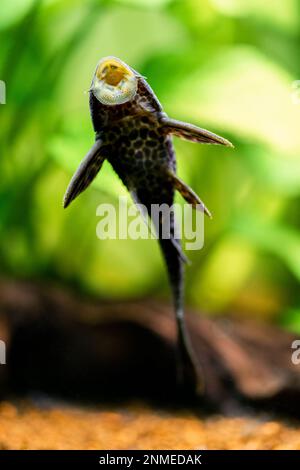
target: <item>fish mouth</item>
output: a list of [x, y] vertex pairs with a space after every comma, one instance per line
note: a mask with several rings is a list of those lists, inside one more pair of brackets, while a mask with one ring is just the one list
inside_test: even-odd
[[103, 58], [99, 63], [98, 63], [90, 90], [101, 103], [107, 105], [116, 105], [125, 103], [133, 99], [137, 90], [137, 78], [132, 69], [119, 59], [112, 57]]

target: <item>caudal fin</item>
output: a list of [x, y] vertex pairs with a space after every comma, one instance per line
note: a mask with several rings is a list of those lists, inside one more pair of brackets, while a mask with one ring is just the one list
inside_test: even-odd
[[191, 344], [189, 334], [187, 330], [184, 312], [183, 280], [184, 274], [184, 265], [178, 252], [178, 249], [170, 239], [159, 239], [160, 246], [167, 266], [168, 275], [171, 287], [176, 318], [177, 330], [177, 371], [178, 383], [183, 390], [188, 393], [197, 394], [203, 392], [202, 374]]

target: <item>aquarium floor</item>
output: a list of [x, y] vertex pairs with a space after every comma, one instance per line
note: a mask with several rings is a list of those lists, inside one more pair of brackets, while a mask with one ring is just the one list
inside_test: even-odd
[[300, 449], [300, 425], [273, 420], [267, 415], [231, 417], [213, 416], [199, 418], [190, 411], [168, 411], [139, 404], [132, 404], [124, 406], [94, 407], [69, 406], [63, 403], [55, 403], [48, 405], [29, 402], [6, 402], [0, 403], [0, 449], [149, 449]]

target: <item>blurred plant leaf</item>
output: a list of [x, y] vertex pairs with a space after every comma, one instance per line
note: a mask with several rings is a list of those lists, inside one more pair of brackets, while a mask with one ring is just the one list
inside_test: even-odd
[[295, 307], [284, 312], [281, 317], [281, 325], [288, 329], [289, 330], [294, 332], [300, 334], [300, 308]]
[[142, 7], [146, 7], [151, 8], [164, 6], [170, 3], [175, 0], [116, 0], [116, 3], [131, 5], [133, 5]]
[[272, 7], [269, 1], [263, 2], [259, 0], [251, 0], [251, 2], [242, 2], [238, 0], [212, 0], [212, 2], [217, 9], [223, 13], [234, 16], [250, 17], [251, 19], [280, 26], [288, 31], [296, 30], [297, 26], [297, 0], [287, 0], [283, 2], [282, 0], [272, 0]]
[[263, 142], [277, 151], [299, 155], [300, 147], [300, 136], [298, 124], [300, 120], [300, 105], [296, 105], [293, 101], [292, 88], [293, 78], [285, 71], [253, 48], [240, 46], [220, 51], [211, 57], [199, 71], [195, 62], [195, 72], [190, 74], [185, 81], [178, 83], [176, 87], [168, 97], [168, 106], [171, 112], [195, 122], [208, 124], [224, 128], [245, 138]]
[[12, 26], [19, 21], [29, 12], [31, 8], [38, 0], [13, 0], [15, 1], [7, 0], [1, 0], [0, 29], [7, 28]]
[[272, 152], [266, 147], [254, 145], [249, 145], [244, 148], [242, 156], [245, 156], [246, 162], [248, 163], [251, 174], [257, 176], [263, 185], [271, 187], [283, 195], [292, 197], [300, 194], [300, 157], [296, 156], [287, 156], [283, 154], [278, 154], [274, 151]]
[[265, 221], [257, 218], [249, 217], [240, 217], [233, 223], [233, 227], [236, 233], [242, 236], [259, 249], [270, 253], [279, 258], [290, 270], [300, 282], [300, 235], [298, 231], [290, 227], [284, 226], [279, 223], [265, 223]]

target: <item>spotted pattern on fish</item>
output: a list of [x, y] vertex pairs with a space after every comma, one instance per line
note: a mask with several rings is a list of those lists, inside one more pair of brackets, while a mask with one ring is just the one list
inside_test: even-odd
[[97, 138], [101, 139], [107, 148], [108, 157], [107, 158], [120, 178], [129, 189], [134, 189], [137, 193], [144, 192], [150, 198], [152, 203], [160, 203], [163, 195], [171, 201], [169, 196], [173, 193], [173, 184], [166, 178], [168, 170], [176, 171], [176, 165], [173, 144], [170, 136], [165, 133], [160, 125], [154, 122], [146, 116], [141, 117], [134, 117], [129, 120], [125, 119], [117, 122], [107, 131], [105, 129], [97, 133]]

